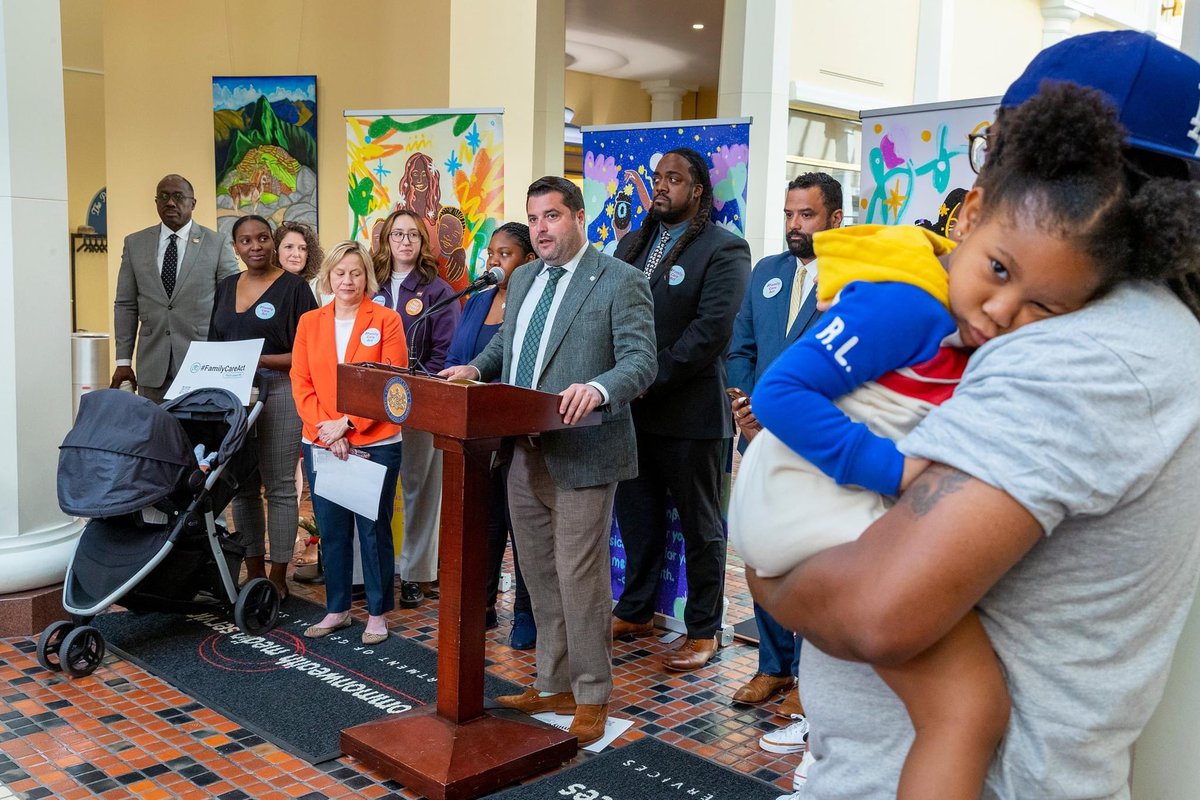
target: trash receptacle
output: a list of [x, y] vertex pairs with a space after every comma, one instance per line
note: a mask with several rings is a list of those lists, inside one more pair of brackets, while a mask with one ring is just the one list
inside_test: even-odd
[[109, 382], [108, 373], [110, 360], [109, 335], [104, 333], [94, 333], [79, 332], [71, 334], [73, 397], [73, 418], [77, 414], [80, 398], [85, 393], [97, 389], [106, 388]]

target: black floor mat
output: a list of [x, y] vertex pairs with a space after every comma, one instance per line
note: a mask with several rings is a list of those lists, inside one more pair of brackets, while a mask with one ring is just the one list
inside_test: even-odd
[[[340, 730], [436, 701], [437, 654], [431, 649], [394, 635], [381, 644], [368, 647], [361, 644], [362, 622], [320, 639], [303, 639], [303, 630], [323, 619], [325, 609], [293, 596], [284, 605], [277, 628], [260, 637], [242, 635], [231, 621], [216, 615], [137, 614], [126, 612], [100, 615], [93, 621], [111, 650], [289, 752], [314, 764], [341, 756], [339, 738]], [[520, 692], [521, 687], [488, 674], [484, 690], [489, 697]]]

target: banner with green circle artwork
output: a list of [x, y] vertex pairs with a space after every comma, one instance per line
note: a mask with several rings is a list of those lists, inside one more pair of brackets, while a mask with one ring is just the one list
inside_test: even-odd
[[503, 221], [503, 144], [502, 109], [487, 109], [430, 109], [346, 111], [349, 228], [351, 237], [372, 246], [377, 242], [384, 219], [392, 212], [402, 208], [414, 210], [425, 225], [441, 276], [458, 291], [486, 269], [486, 249], [492, 233]]

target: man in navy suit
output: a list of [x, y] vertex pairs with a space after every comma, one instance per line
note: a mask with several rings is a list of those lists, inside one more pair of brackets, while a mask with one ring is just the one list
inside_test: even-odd
[[[753, 388], [772, 362], [818, 320], [815, 286], [818, 266], [813, 247], [813, 234], [842, 225], [842, 186], [826, 173], [812, 172], [800, 175], [789, 183], [784, 208], [788, 251], [762, 259], [754, 269], [735, 324], [727, 362], [729, 386], [741, 390], [745, 396], [733, 401], [734, 421], [742, 435], [742, 448], [761, 428], [752, 412]], [[765, 703], [779, 693], [791, 690], [778, 713], [788, 719], [804, 714], [794, 685], [801, 639], [781, 626], [755, 603], [754, 612], [759, 632], [759, 666], [757, 674], [733, 695], [734, 702], [755, 705]], [[795, 752], [802, 749], [802, 740], [793, 746], [782, 736], [795, 723], [764, 737], [763, 748]]]

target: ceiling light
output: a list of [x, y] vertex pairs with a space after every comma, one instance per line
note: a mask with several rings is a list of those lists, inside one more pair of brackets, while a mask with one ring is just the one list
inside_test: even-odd
[[705, 27], [703, 23], [693, 23], [692, 28], [695, 30], [701, 30]]

